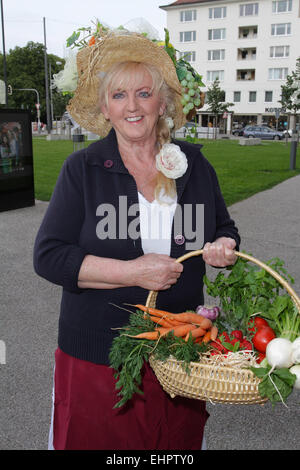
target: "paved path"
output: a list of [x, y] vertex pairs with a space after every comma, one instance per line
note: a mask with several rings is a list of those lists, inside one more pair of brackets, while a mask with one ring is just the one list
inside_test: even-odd
[[[13, 449], [42, 450], [47, 448], [48, 432], [51, 408], [53, 353], [56, 347], [58, 315], [61, 289], [36, 276], [32, 268], [32, 251], [34, 239], [48, 203], [38, 202], [34, 207], [0, 213], [0, 339], [6, 343], [6, 364], [0, 366], [0, 449], [13, 450]], [[284, 259], [288, 270], [296, 279], [295, 290], [300, 294], [300, 207], [299, 200], [300, 176], [296, 176], [270, 190], [258, 194], [231, 207], [230, 212], [239, 227], [243, 241], [241, 248], [263, 261], [276, 256]], [[207, 440], [209, 449], [300, 449], [299, 405], [300, 393], [288, 399], [288, 409], [279, 404], [274, 411], [268, 403], [264, 406], [207, 405], [211, 416], [207, 425]]]

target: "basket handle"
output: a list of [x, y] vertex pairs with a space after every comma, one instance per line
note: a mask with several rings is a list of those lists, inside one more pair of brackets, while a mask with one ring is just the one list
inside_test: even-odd
[[[256, 264], [265, 270], [275, 278], [289, 294], [297, 308], [300, 314], [300, 299], [292, 288], [286, 280], [281, 277], [278, 273], [269, 266], [250, 255], [235, 250], [235, 255], [250, 261]], [[197, 250], [189, 252], [176, 259], [176, 262], [182, 262], [191, 257], [198, 256], [203, 254], [203, 249]], [[155, 303], [158, 291], [150, 291], [147, 298], [146, 305], [148, 307], [155, 307]]]

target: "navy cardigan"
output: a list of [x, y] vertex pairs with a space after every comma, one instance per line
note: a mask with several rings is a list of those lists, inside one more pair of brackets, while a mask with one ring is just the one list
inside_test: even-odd
[[[139, 287], [127, 287], [112, 289], [82, 289], [78, 287], [78, 274], [84, 258], [87, 254], [125, 260], [135, 259], [143, 254], [139, 232], [139, 220], [138, 213], [133, 213], [126, 218], [126, 213], [133, 204], [138, 204], [138, 195], [135, 180], [128, 172], [119, 154], [115, 132], [112, 130], [107, 137], [92, 144], [88, 147], [72, 154], [65, 160], [47, 210], [36, 238], [34, 249], [34, 268], [37, 274], [63, 288], [59, 322], [58, 346], [66, 353], [78, 358], [100, 364], [109, 364], [109, 350], [117, 328], [127, 323], [129, 313], [113, 305], [122, 307], [124, 303], [135, 304], [145, 304], [149, 291]], [[237, 229], [227, 210], [220, 190], [215, 171], [201, 153], [199, 146], [182, 141], [174, 141], [186, 155], [188, 160], [188, 168], [185, 174], [176, 180], [179, 210], [187, 203], [192, 209], [193, 226], [195, 230], [196, 204], [204, 204], [204, 230], [200, 248], [208, 241], [212, 241], [221, 236], [227, 236], [235, 239], [238, 245], [240, 241]], [[177, 283], [167, 290], [158, 293], [156, 306], [174, 312], [178, 312], [193, 309], [203, 302], [203, 276], [205, 272], [205, 264], [200, 255], [184, 261], [184, 270]], [[193, 242], [191, 230], [178, 234], [178, 226], [173, 225], [170, 256], [176, 258], [191, 250], [187, 242]], [[115, 220], [108, 238], [100, 237], [99, 227], [105, 228], [105, 220], [111, 207], [115, 210]], [[138, 235], [128, 237], [124, 228], [124, 220], [134, 228], [133, 233]]]

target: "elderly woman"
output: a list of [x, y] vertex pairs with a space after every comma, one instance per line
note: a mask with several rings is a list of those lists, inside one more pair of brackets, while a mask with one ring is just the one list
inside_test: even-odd
[[[105, 39], [78, 53], [78, 87], [69, 107], [70, 113], [79, 124], [104, 138], [69, 156], [65, 161], [35, 243], [34, 264], [36, 272], [48, 280], [63, 287], [59, 324], [58, 347], [55, 354], [53, 445], [55, 449], [140, 449], [189, 450], [201, 448], [205, 423], [208, 417], [204, 402], [179, 397], [172, 399], [163, 391], [150, 367], [145, 363], [143, 374], [143, 395], [136, 396], [121, 409], [112, 409], [117, 401], [113, 371], [109, 366], [109, 351], [117, 329], [128, 322], [128, 313], [117, 307], [124, 303], [145, 304], [149, 289], [159, 291], [157, 306], [173, 312], [193, 309], [203, 301], [203, 278], [206, 263], [218, 267], [235, 263], [234, 249], [240, 242], [238, 232], [225, 206], [214, 170], [200, 152], [200, 147], [189, 143], [171, 141], [167, 119], [171, 118], [176, 128], [180, 128], [185, 121], [181, 103], [181, 89], [172, 60], [164, 50], [143, 36], [110, 34]], [[184, 266], [174, 260], [187, 251], [204, 247], [203, 257], [193, 257]]]

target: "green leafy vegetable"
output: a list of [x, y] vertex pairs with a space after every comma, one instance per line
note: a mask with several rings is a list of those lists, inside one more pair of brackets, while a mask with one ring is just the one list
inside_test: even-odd
[[284, 402], [293, 390], [293, 386], [296, 380], [296, 375], [291, 373], [288, 368], [276, 369], [272, 370], [270, 365], [266, 367], [262, 367], [258, 368], [252, 367], [251, 369], [254, 374], [261, 379], [261, 381], [258, 386], [259, 393], [263, 397], [267, 397], [274, 406], [278, 402]]
[[141, 332], [153, 331], [153, 322], [145, 317], [143, 312], [139, 310], [129, 316], [129, 324], [121, 329], [121, 334], [114, 339], [112, 345], [109, 356], [110, 366], [115, 370], [116, 388], [120, 397], [120, 401], [115, 405], [115, 408], [123, 406], [136, 393], [143, 393], [140, 388], [141, 382], [143, 363], [148, 361], [151, 354], [158, 360], [165, 360], [171, 355], [179, 361], [183, 361], [183, 367], [188, 373], [189, 369], [189, 362], [199, 360], [199, 353], [207, 349], [207, 345], [203, 344], [195, 344], [191, 336], [187, 342], [183, 338], [175, 337], [172, 332], [156, 341], [148, 340], [143, 340], [131, 337]]
[[[211, 296], [219, 299], [220, 306], [222, 313], [218, 318], [216, 322], [220, 330], [225, 330], [229, 332], [235, 329], [240, 329], [246, 336], [248, 329], [248, 323], [250, 316], [256, 313], [267, 319], [270, 325], [274, 330], [277, 335], [281, 334], [285, 331], [293, 329], [295, 334], [299, 334], [300, 322], [299, 315], [294, 310], [294, 304], [288, 294], [281, 294], [281, 286], [275, 278], [265, 270], [251, 264], [246, 259], [238, 258], [235, 264], [218, 273], [214, 281], [210, 281], [206, 275], [203, 279], [207, 289], [207, 294]], [[281, 275], [284, 279], [293, 283], [294, 281], [292, 277], [288, 275], [283, 265], [283, 261], [278, 258], [275, 258], [265, 263]]]

